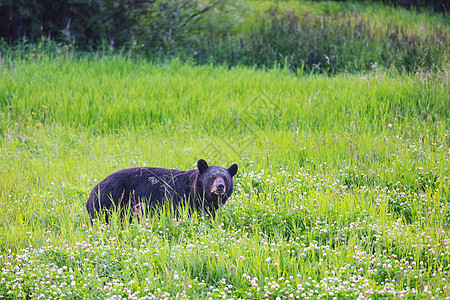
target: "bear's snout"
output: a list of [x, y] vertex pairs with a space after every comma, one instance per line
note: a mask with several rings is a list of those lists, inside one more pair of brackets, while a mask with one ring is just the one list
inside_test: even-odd
[[212, 192], [213, 193], [217, 195], [221, 195], [225, 194], [226, 190], [225, 183], [223, 179], [221, 178], [219, 178], [215, 180], [213, 185]]

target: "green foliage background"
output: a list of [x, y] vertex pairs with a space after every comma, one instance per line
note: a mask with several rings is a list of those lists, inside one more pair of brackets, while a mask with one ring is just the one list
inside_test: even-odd
[[78, 0], [74, 1], [13, 1], [0, 3], [0, 22], [6, 25], [0, 29], [0, 37], [4, 38], [1, 48], [3, 53], [9, 53], [12, 45], [19, 55], [37, 43], [53, 43], [56, 47], [66, 46], [77, 50], [105, 52], [109, 50], [133, 53], [154, 61], [176, 58], [202, 64], [206, 63], [255, 66], [269, 69], [276, 65], [287, 67], [293, 71], [321, 72], [329, 74], [368, 71], [376, 64], [387, 69], [394, 68], [410, 72], [420, 69], [446, 69], [449, 64], [449, 19], [447, 13], [423, 9], [422, 4], [411, 6], [411, 11], [369, 1], [328, 2], [288, 1], [229, 1], [145, 0], [91, 1]]

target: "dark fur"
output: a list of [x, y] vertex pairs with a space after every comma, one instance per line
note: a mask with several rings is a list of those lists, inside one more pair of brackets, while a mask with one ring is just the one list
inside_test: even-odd
[[201, 158], [198, 163], [198, 168], [186, 171], [148, 167], [139, 167], [122, 170], [112, 173], [94, 187], [86, 203], [86, 207], [91, 219], [96, 219], [101, 210], [105, 212], [105, 220], [108, 224], [109, 214], [111, 210], [119, 207], [123, 219], [125, 208], [130, 208], [135, 211], [147, 210], [160, 207], [168, 203], [172, 205], [175, 212], [180, 205], [186, 204], [189, 209], [198, 209], [202, 208], [214, 218], [215, 211], [228, 200], [233, 191], [233, 178], [239, 168], [235, 163], [227, 169], [222, 167], [210, 166]]

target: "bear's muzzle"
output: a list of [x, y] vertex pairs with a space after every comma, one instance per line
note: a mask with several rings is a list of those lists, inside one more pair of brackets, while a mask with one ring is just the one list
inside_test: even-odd
[[211, 190], [212, 193], [216, 195], [224, 195], [226, 191], [226, 188], [223, 179], [216, 179]]

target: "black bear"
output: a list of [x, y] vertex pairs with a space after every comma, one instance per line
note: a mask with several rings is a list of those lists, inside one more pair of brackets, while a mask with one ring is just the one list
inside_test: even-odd
[[228, 200], [233, 191], [233, 177], [238, 171], [238, 164], [232, 164], [228, 169], [216, 166], [209, 166], [205, 160], [200, 159], [197, 164], [198, 168], [186, 171], [149, 167], [138, 167], [120, 170], [111, 174], [93, 188], [86, 203], [86, 207], [92, 221], [103, 210], [107, 224], [111, 209], [119, 208], [122, 219], [126, 208], [137, 211], [143, 209], [147, 210], [160, 207], [166, 204], [171, 204], [175, 212], [180, 205], [187, 205], [189, 209], [202, 209], [214, 218], [216, 210]]

